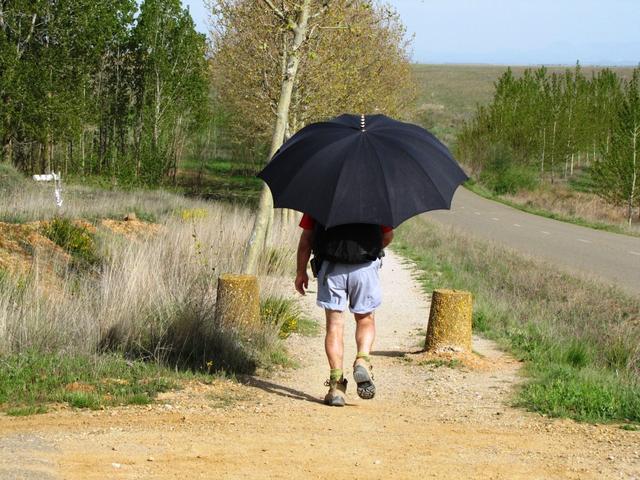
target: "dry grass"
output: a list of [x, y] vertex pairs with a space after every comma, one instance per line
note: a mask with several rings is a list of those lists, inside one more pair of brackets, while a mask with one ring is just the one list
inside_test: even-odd
[[[214, 316], [217, 279], [220, 273], [239, 271], [244, 249], [253, 221], [252, 213], [240, 207], [193, 201], [164, 192], [111, 192], [72, 187], [67, 190], [65, 215], [94, 219], [100, 264], [81, 270], [71, 268], [66, 260], [54, 260], [46, 249], [28, 249], [32, 263], [29, 275], [15, 276], [0, 268], [0, 355], [28, 351], [90, 353], [107, 350], [122, 351], [130, 355], [192, 366], [231, 370], [252, 371], [278, 342], [278, 326], [256, 326], [252, 331], [216, 326]], [[258, 272], [262, 297], [267, 298], [282, 294], [283, 275], [291, 276], [295, 248], [293, 226], [275, 221], [273, 247], [262, 257]], [[48, 195], [50, 189], [37, 187], [14, 192], [0, 201], [11, 208], [2, 212], [3, 219], [47, 219], [57, 213]], [[162, 226], [147, 228], [156, 232], [152, 235], [131, 235], [99, 220], [109, 216], [120, 218], [128, 211], [137, 211], [139, 217], [153, 215]], [[53, 269], [56, 273], [57, 285], [43, 281], [41, 271]]]
[[160, 219], [182, 209], [198, 207], [199, 203], [165, 191], [157, 190], [138, 190], [130, 191], [104, 190], [77, 185], [63, 185], [63, 207], [59, 209], [54, 202], [53, 184], [47, 183], [36, 183], [28, 178], [18, 182], [13, 180], [12, 184], [3, 184], [0, 180], [0, 221], [12, 223], [22, 223], [49, 219], [59, 214], [71, 218], [93, 219], [112, 218], [120, 219], [131, 211], [144, 220], [153, 220]]
[[[544, 185], [532, 191], [522, 191], [514, 195], [503, 195], [503, 198], [513, 203], [546, 211], [560, 215], [583, 219], [590, 222], [597, 222], [616, 225], [624, 229], [628, 227], [625, 208], [613, 206], [595, 194], [576, 191], [565, 185]], [[640, 223], [636, 221], [631, 228], [640, 232]]]

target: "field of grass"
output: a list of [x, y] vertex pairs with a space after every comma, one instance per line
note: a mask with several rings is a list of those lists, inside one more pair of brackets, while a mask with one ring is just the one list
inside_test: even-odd
[[216, 158], [203, 163], [195, 159], [186, 160], [181, 164], [178, 175], [178, 185], [188, 195], [210, 200], [218, 200], [252, 206], [256, 203], [263, 182], [255, 176], [260, 169], [260, 165], [264, 160], [253, 162], [245, 162]]
[[640, 300], [629, 296], [618, 290], [582, 280], [559, 271], [551, 265], [526, 258], [506, 249], [467, 237], [450, 229], [416, 218], [398, 228], [394, 249], [414, 260], [421, 272], [420, 279], [427, 293], [436, 288], [452, 288], [470, 291], [474, 294], [474, 331], [495, 340], [526, 362], [525, 370], [530, 377], [518, 394], [517, 404], [550, 416], [569, 417], [590, 422], [623, 421], [640, 422]]
[[[103, 405], [149, 402], [159, 392], [175, 386], [192, 374], [245, 373], [289, 362], [281, 340], [292, 332], [312, 333], [313, 328], [283, 291], [283, 276], [289, 277], [293, 268], [295, 245], [289, 226], [275, 223], [272, 246], [257, 266], [262, 298], [261, 320], [257, 325], [232, 326], [218, 324], [215, 315], [217, 280], [220, 273], [239, 272], [245, 245], [252, 225], [252, 212], [240, 206], [195, 200], [160, 191], [107, 191], [67, 185], [64, 207], [58, 212], [53, 202], [51, 186], [34, 185], [16, 176], [11, 182], [0, 182], [0, 205], [9, 206], [0, 213], [0, 408], [16, 414], [42, 412], [48, 402], [65, 402], [71, 405], [97, 408]], [[138, 220], [123, 222], [122, 217], [136, 211]], [[104, 218], [119, 219], [105, 224]]]

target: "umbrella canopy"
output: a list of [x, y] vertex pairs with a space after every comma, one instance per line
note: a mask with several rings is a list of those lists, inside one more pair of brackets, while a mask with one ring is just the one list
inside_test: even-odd
[[345, 114], [328, 121], [311, 124], [303, 128], [282, 145], [270, 162], [258, 175], [269, 187], [272, 193], [275, 207], [294, 209], [308, 214], [327, 227], [350, 223], [370, 223], [395, 227], [407, 219], [420, 213], [432, 210], [450, 208], [452, 197], [457, 187], [468, 178], [453, 158], [448, 149], [433, 135], [419, 126], [398, 121], [382, 115], [361, 116]]

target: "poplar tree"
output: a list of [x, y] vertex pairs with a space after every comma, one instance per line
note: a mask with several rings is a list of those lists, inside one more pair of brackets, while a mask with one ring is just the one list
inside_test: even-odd
[[[208, 88], [204, 36], [196, 33], [190, 16], [177, 0], [100, 0], [0, 0], [0, 161], [9, 161], [26, 172], [36, 173], [61, 170], [66, 173], [107, 175], [115, 180], [159, 182], [170, 172], [175, 173], [176, 164], [206, 109]], [[149, 91], [160, 92], [158, 96], [149, 95]]]
[[183, 9], [180, 0], [146, 0], [142, 5], [133, 34], [133, 43], [135, 50], [134, 83], [136, 118], [136, 145], [139, 151], [135, 175], [143, 175], [152, 182], [157, 182], [168, 170], [175, 177], [178, 157], [184, 148], [185, 134], [195, 126], [193, 122], [201, 118], [203, 101], [206, 96], [206, 86], [205, 37], [195, 31], [194, 24], [187, 10]]
[[638, 156], [640, 144], [640, 69], [635, 69], [631, 80], [625, 85], [623, 98], [615, 117], [615, 121], [608, 137], [609, 141], [601, 146], [602, 159], [594, 164], [594, 173], [597, 183], [598, 193], [604, 198], [615, 204], [626, 206], [628, 223], [631, 225], [633, 214], [633, 210], [640, 198], [639, 178], [640, 172], [640, 160]]

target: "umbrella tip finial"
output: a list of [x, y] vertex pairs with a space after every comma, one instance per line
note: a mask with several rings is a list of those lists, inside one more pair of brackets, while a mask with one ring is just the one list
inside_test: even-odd
[[365, 131], [365, 115], [363, 114], [361, 114], [360, 123], [361, 131]]

